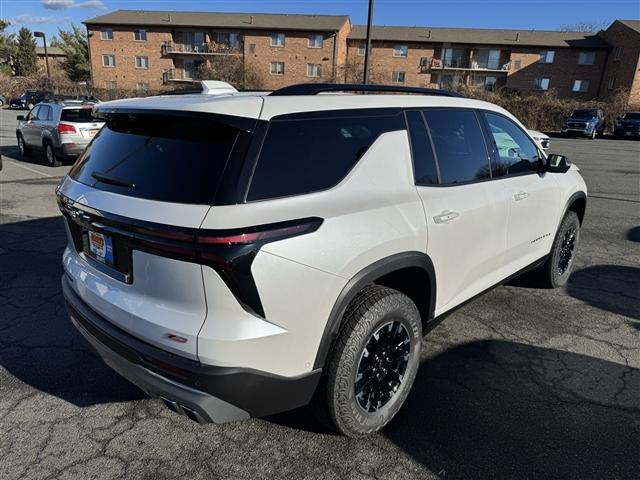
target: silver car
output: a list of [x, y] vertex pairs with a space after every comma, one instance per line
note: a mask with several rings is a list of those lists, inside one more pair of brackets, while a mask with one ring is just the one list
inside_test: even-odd
[[23, 157], [28, 156], [35, 150], [42, 152], [45, 160], [51, 166], [60, 166], [63, 161], [75, 158], [80, 155], [91, 140], [105, 123], [92, 117], [93, 102], [73, 101], [61, 101], [59, 102], [45, 102], [36, 104], [26, 116], [21, 115], [17, 116], [18, 123], [16, 129], [16, 133], [19, 150]]

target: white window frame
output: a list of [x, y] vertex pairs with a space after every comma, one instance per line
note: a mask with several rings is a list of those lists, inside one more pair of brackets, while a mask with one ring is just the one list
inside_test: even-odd
[[116, 89], [117, 87], [117, 81], [113, 80], [105, 80], [105, 89], [110, 90]]
[[615, 85], [615, 76], [610, 76], [608, 82], [607, 86], [608, 90], [613, 90]]
[[[271, 47], [285, 47], [286, 42], [286, 38], [285, 33], [277, 32], [273, 32], [275, 33], [271, 33], [271, 39], [270, 43]], [[280, 42], [280, 37], [282, 40], [281, 44]]]
[[[276, 76], [284, 76], [285, 72], [285, 62], [283, 61], [274, 61], [270, 62], [270, 74]], [[281, 68], [278, 67], [281, 65]]]
[[[116, 58], [115, 54], [103, 54], [102, 57], [102, 66], [106, 68], [115, 68], [116, 66]], [[108, 59], [113, 59], [113, 63], [104, 61]]]
[[149, 84], [148, 84], [145, 82], [138, 82], [136, 85], [136, 91], [141, 92], [147, 92], [149, 89]]
[[[235, 32], [216, 32], [216, 42], [219, 44], [227, 45], [231, 48], [235, 48], [239, 47], [240, 43], [240, 35]], [[221, 37], [225, 37], [223, 36], [228, 36], [229, 41], [221, 40]]]
[[621, 46], [617, 46], [616, 48], [615, 46], [614, 57], [614, 61], [619, 61], [622, 59], [623, 51], [623, 47]]
[[[404, 71], [392, 71], [392, 79], [391, 79], [393, 83], [400, 83], [402, 84], [406, 82], [406, 72]], [[402, 80], [399, 79], [402, 78]]]
[[143, 70], [149, 69], [149, 57], [147, 56], [135, 56], [135, 68], [138, 69], [145, 69]]
[[551, 78], [545, 77], [539, 77], [534, 80], [534, 90], [541, 91], [546, 91], [549, 89], [550, 79]]
[[398, 45], [394, 45], [392, 56], [396, 58], [407, 58], [408, 56], [408, 45], [400, 44], [396, 44]]
[[[317, 49], [322, 49], [324, 45], [324, 36], [321, 34], [310, 34], [308, 40], [308, 48]], [[318, 43], [318, 39], [319, 41], [319, 46]]]
[[[320, 78], [322, 74], [321, 72], [322, 68], [322, 64], [307, 63], [307, 69], [306, 76], [312, 78]], [[314, 71], [318, 72], [316, 73], [318, 74], [314, 74]]]
[[113, 41], [113, 29], [111, 28], [104, 28], [100, 30], [100, 39], [104, 41]]
[[358, 44], [357, 49], [357, 56], [365, 56], [367, 47], [366, 42], [362, 42]]
[[[134, 37], [134, 41], [139, 42], [146, 42], [147, 40], [147, 30], [145, 29], [134, 29], [133, 35]], [[140, 38], [137, 38], [138, 34], [139, 34]]]
[[572, 92], [579, 93], [584, 93], [588, 92], [589, 88], [589, 80], [575, 79], [572, 88]]
[[538, 62], [541, 63], [546, 64], [550, 64], [554, 63], [555, 57], [555, 51], [553, 50], [542, 50], [544, 51], [540, 51], [540, 57]]
[[580, 53], [579, 51], [578, 64], [581, 65], [593, 65], [595, 64], [596, 54], [594, 51], [581, 51]]

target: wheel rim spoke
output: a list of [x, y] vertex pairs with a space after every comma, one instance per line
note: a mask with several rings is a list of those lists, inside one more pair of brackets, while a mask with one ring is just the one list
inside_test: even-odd
[[385, 406], [394, 396], [400, 388], [408, 365], [411, 348], [411, 344], [408, 332], [402, 323], [395, 321], [390, 321], [379, 328], [370, 337], [364, 349], [359, 363], [354, 387], [356, 399], [360, 407], [367, 412], [373, 412]]

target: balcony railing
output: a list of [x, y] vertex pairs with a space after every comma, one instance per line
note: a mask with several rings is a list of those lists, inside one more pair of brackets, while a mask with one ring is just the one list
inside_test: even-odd
[[214, 55], [237, 55], [242, 53], [242, 44], [240, 43], [231, 44], [212, 42], [199, 44], [181, 43], [168, 42], [161, 45], [161, 54], [164, 56], [172, 54]]
[[192, 82], [197, 81], [192, 77], [195, 77], [195, 74], [192, 75], [188, 70], [180, 70], [173, 68], [171, 68], [164, 71], [162, 75], [163, 84], [166, 84], [170, 82]]
[[428, 66], [424, 65], [420, 65], [421, 73], [428, 68], [433, 70], [446, 69], [478, 70], [501, 71], [508, 71], [510, 68], [510, 62], [503, 64], [500, 62], [480, 62], [466, 58], [446, 59], [441, 59], [433, 58]]

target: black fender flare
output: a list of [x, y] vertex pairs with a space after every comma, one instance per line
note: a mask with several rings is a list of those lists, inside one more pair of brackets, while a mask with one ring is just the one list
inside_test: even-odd
[[[570, 207], [575, 201], [579, 199], [583, 199], [585, 203], [585, 215], [586, 213], [587, 196], [585, 192], [580, 190], [580, 191], [575, 192], [570, 196], [566, 202], [561, 216], [558, 222], [558, 229]], [[581, 225], [583, 220], [580, 221]]]
[[363, 288], [382, 276], [407, 267], [416, 267], [424, 270], [430, 279], [429, 292], [424, 292], [429, 295], [429, 307], [428, 318], [422, 320], [429, 321], [434, 318], [436, 295], [436, 279], [433, 263], [426, 253], [411, 251], [392, 255], [379, 260], [361, 270], [349, 280], [340, 293], [329, 315], [317, 352], [313, 368], [318, 369], [324, 366], [332, 346], [339, 332], [344, 314], [348, 306], [355, 297]]

